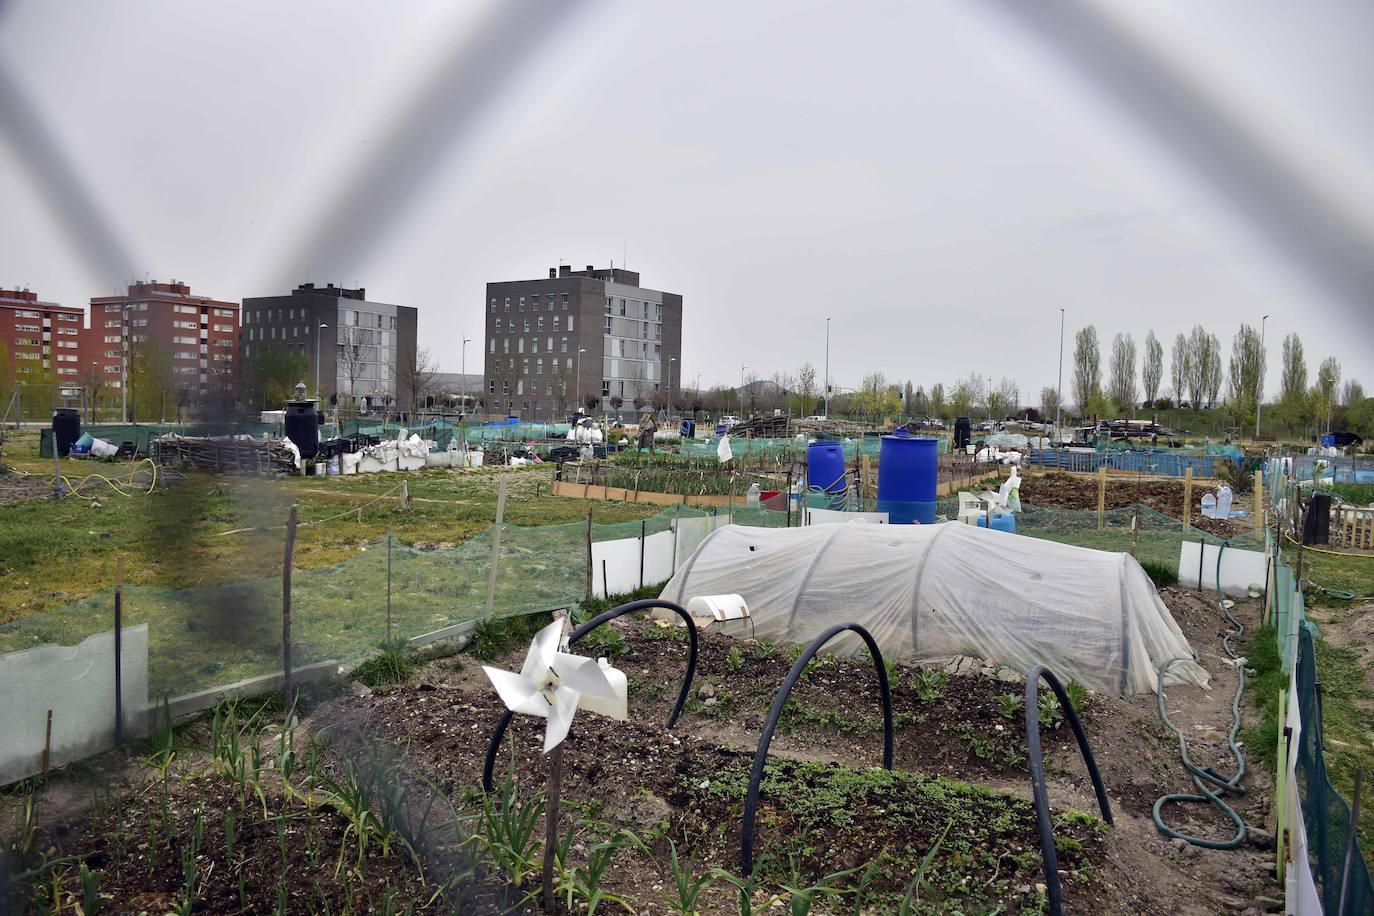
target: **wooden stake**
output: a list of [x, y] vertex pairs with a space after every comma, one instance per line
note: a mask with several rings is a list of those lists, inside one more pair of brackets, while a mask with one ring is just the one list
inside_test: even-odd
[[1183, 523], [1185, 531], [1190, 527], [1191, 515], [1191, 498], [1193, 479], [1193, 468], [1190, 464], [1185, 471], [1184, 492]]
[[1263, 475], [1261, 470], [1255, 470], [1254, 475], [1254, 526], [1256, 531], [1263, 531], [1265, 526], [1265, 511], [1264, 494]]
[[49, 770], [51, 749], [52, 721], [53, 714], [51, 709], [47, 709], [47, 714], [46, 721], [45, 742], [42, 757], [42, 774], [45, 781]]
[[549, 774], [546, 801], [546, 836], [543, 863], [543, 905], [545, 913], [557, 913], [554, 889], [554, 864], [558, 835], [562, 763], [564, 743], [563, 741], [549, 753]]
[[293, 504], [290, 509], [285, 542], [282, 580], [283, 584], [283, 690], [286, 707], [290, 710], [292, 703], [291, 611], [291, 571], [298, 516], [298, 506]]
[[508, 477], [504, 475], [499, 478], [497, 507], [493, 535], [493, 542], [484, 612], [484, 619], [491, 620], [494, 608], [494, 600], [499, 563], [499, 557], [507, 489]]
[[1105, 465], [1100, 465], [1098, 469], [1098, 530], [1104, 530], [1105, 493], [1106, 485], [1106, 469]]
[[1131, 531], [1130, 554], [1134, 559], [1137, 555], [1137, 544], [1139, 525], [1139, 508], [1137, 507], [1133, 513], [1131, 525]]
[[116, 560], [116, 579], [114, 621], [114, 671], [115, 693], [115, 727], [114, 732], [116, 745], [122, 743], [123, 739], [122, 676], [122, 598], [123, 558], [121, 553]]

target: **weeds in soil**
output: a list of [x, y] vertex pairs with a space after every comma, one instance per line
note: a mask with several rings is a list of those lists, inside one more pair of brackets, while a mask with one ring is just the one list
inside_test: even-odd
[[628, 641], [620, 630], [608, 623], [600, 626], [579, 641], [578, 650], [584, 654], [595, 657], [604, 657], [608, 659], [615, 659], [626, 655], [630, 650]]
[[702, 893], [711, 883], [712, 873], [708, 871], [698, 874], [693, 870], [691, 862], [682, 862], [679, 857], [676, 843], [670, 839], [669, 868], [672, 882], [671, 887], [659, 892], [660, 899], [669, 907], [670, 911], [681, 916], [694, 916], [698, 911], [698, 901]]
[[743, 667], [744, 661], [743, 654], [738, 646], [731, 646], [727, 658], [727, 663], [732, 670], [738, 671]]
[[539, 850], [538, 829], [545, 813], [545, 801], [542, 793], [524, 801], [520, 798], [512, 775], [509, 771], [495, 798], [487, 795], [484, 799], [480, 832], [476, 835], [495, 866], [507, 875], [515, 886], [522, 886], [527, 878], [537, 873], [542, 866]]
[[950, 675], [942, 670], [930, 668], [920, 668], [913, 671], [911, 686], [918, 699], [927, 703], [934, 702], [940, 698], [949, 682]]
[[549, 613], [537, 613], [520, 616], [478, 621], [474, 628], [467, 651], [481, 661], [493, 661], [514, 647], [528, 640], [553, 619]]
[[772, 658], [776, 653], [777, 649], [773, 644], [765, 641], [760, 641], [755, 644], [750, 652], [750, 658], [757, 661], [762, 661]]

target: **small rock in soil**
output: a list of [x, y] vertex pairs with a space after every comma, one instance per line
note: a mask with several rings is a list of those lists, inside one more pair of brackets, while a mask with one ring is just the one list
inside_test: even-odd
[[699, 688], [698, 692], [698, 696], [704, 699], [714, 697], [716, 692], [714, 685], [706, 684]]
[[1264, 850], [1273, 849], [1275, 842], [1275, 836], [1270, 832], [1259, 828], [1247, 827], [1247, 842], [1251, 845]]
[[355, 680], [350, 683], [350, 688], [353, 695], [359, 697], [365, 697], [372, 695], [372, 689], [368, 686]]

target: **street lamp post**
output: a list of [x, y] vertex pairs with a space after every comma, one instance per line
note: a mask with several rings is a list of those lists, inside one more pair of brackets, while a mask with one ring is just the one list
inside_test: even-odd
[[128, 315], [132, 303], [124, 303], [121, 308], [121, 340], [122, 344], [121, 355], [121, 406], [122, 422], [127, 424], [129, 420], [128, 409], [128, 366], [130, 349]]
[[988, 385], [986, 399], [986, 403], [987, 419], [990, 425], [992, 422], [992, 416], [991, 412], [992, 404], [992, 377], [987, 378]]
[[748, 367], [742, 363], [741, 366], [741, 381], [738, 396], [738, 408], [741, 414], [743, 413], [743, 403], [744, 387], [745, 371]]
[[1065, 308], [1061, 308], [1061, 330], [1059, 348], [1059, 370], [1056, 394], [1056, 415], [1055, 434], [1057, 439], [1062, 442], [1062, 404], [1063, 396], [1062, 383], [1063, 361]]
[[317, 334], [315, 361], [315, 394], [316, 400], [319, 405], [323, 404], [320, 382], [321, 352], [320, 347], [321, 336], [320, 332], [328, 328], [327, 324], [322, 323], [318, 325]]
[[827, 316], [826, 321], [825, 354], [825, 376], [823, 386], [824, 395], [825, 415], [828, 420], [829, 415], [830, 393], [829, 358], [830, 328], [831, 318]]
[[580, 367], [582, 354], [586, 352], [586, 348], [580, 348], [577, 352], [575, 386], [574, 397], [579, 403], [579, 411], [581, 408], [580, 379], [581, 372]]
[[1260, 423], [1263, 382], [1266, 365], [1264, 346], [1265, 336], [1265, 325], [1269, 316], [1265, 315], [1262, 319], [1260, 362], [1257, 375], [1256, 392], [1255, 440], [1259, 440], [1260, 432]]
[[669, 387], [668, 396], [668, 408], [669, 418], [671, 421], [674, 411], [674, 391], [672, 383], [673, 373], [673, 364], [677, 361], [677, 357], [670, 357], [668, 363], [668, 383]]

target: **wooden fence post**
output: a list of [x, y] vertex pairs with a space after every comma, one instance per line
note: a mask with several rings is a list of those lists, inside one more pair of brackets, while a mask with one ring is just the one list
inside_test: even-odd
[[1265, 514], [1263, 472], [1257, 469], [1254, 473], [1254, 518], [1256, 531], [1263, 531], [1265, 526]]
[[1193, 478], [1193, 468], [1190, 463], [1185, 470], [1184, 493], [1183, 524], [1185, 531], [1190, 527], [1191, 517], [1191, 501]]
[[1106, 465], [1099, 465], [1098, 472], [1098, 530], [1104, 530], [1105, 491], [1106, 487]]
[[392, 640], [392, 543], [393, 539], [392, 534], [388, 532], [387, 541], [387, 565], [386, 614], [386, 638], [389, 646]]
[[298, 517], [298, 507], [294, 504], [290, 507], [284, 551], [283, 576], [283, 629], [282, 633], [283, 649], [283, 691], [286, 708], [290, 709], [293, 703], [292, 696], [291, 609], [291, 578], [292, 562]]
[[490, 620], [494, 609], [494, 599], [498, 572], [500, 548], [508, 481], [508, 475], [502, 475], [499, 480], [498, 487], [498, 497], [495, 522], [493, 532], [493, 543], [484, 613], [484, 619]]

